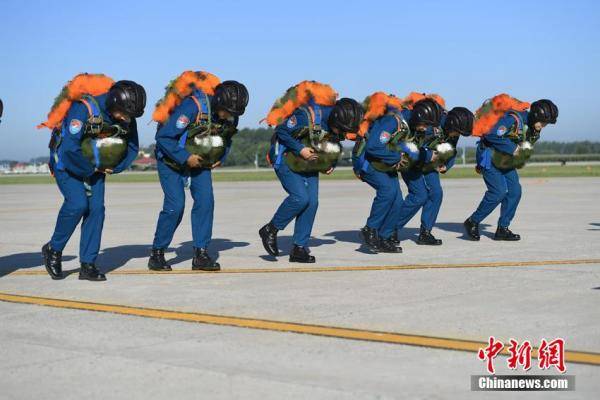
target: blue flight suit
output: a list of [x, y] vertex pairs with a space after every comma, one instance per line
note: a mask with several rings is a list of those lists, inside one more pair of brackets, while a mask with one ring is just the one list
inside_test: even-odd
[[[198, 106], [191, 97], [187, 97], [175, 108], [167, 121], [159, 127], [155, 136], [157, 165], [160, 183], [164, 194], [163, 206], [159, 216], [153, 242], [153, 249], [167, 249], [171, 242], [174, 234], [182, 219], [185, 206], [185, 194], [184, 189], [189, 179], [191, 195], [194, 201], [191, 216], [193, 247], [206, 249], [211, 241], [212, 235], [214, 208], [214, 200], [211, 169], [205, 168], [186, 169], [188, 159], [191, 155], [185, 148], [185, 143], [188, 125], [196, 119], [199, 112]], [[200, 100], [202, 107], [207, 107], [206, 101], [210, 102], [213, 96], [206, 96], [196, 89], [194, 96]], [[229, 145], [220, 161], [223, 163], [230, 149]], [[214, 112], [211, 116], [213, 122], [221, 122]], [[166, 161], [177, 164], [177, 169], [167, 165]], [[237, 127], [238, 118], [234, 117], [231, 122]], [[208, 109], [201, 110], [206, 114]]]
[[[428, 198], [422, 209], [421, 216], [421, 227], [426, 230], [431, 231], [437, 219], [443, 198], [443, 191], [440, 180], [440, 173], [436, 170], [425, 172], [424, 171], [423, 176], [427, 190]], [[446, 161], [446, 171], [448, 171], [454, 166], [456, 155], [455, 155]], [[447, 140], [456, 150], [459, 138]]]
[[[285, 229], [290, 222], [295, 219], [293, 238], [293, 244], [303, 247], [308, 245], [318, 206], [319, 172], [298, 173], [291, 170], [282, 156], [289, 150], [299, 157], [300, 152], [305, 146], [299, 141], [293, 137], [293, 133], [298, 130], [309, 126], [309, 119], [304, 111], [297, 109], [291, 116], [275, 128], [276, 142], [271, 145], [269, 156], [277, 176], [288, 195], [281, 204], [270, 222], [279, 230]], [[318, 105], [311, 101], [308, 106], [312, 108], [315, 119], [314, 124], [320, 124], [322, 130], [329, 130], [327, 122], [332, 107]]]
[[[405, 198], [404, 202], [401, 207], [396, 225], [396, 230], [401, 230], [428, 201], [430, 196], [430, 191], [421, 169], [422, 164], [430, 163], [433, 155], [433, 150], [429, 149], [426, 145], [422, 145], [419, 149], [419, 163], [407, 171], [401, 172], [401, 175], [408, 189], [408, 194]], [[429, 127], [425, 133], [419, 133], [419, 135], [424, 135], [422, 143], [426, 143], [432, 139], [434, 134], [433, 128]], [[411, 112], [410, 110], [403, 110], [402, 113], [405, 120], [409, 121]], [[441, 203], [441, 198], [438, 194], [434, 194], [435, 201]]]
[[[516, 169], [500, 169], [495, 167], [492, 162], [492, 149], [507, 154], [513, 154], [518, 146], [505, 135], [520, 126], [525, 126], [527, 119], [528, 112], [511, 112], [504, 115], [490, 131], [482, 137], [478, 144], [476, 155], [477, 165], [483, 176], [487, 189], [477, 209], [471, 216], [471, 220], [476, 223], [481, 223], [500, 203], [501, 207], [498, 226], [506, 228], [513, 219], [521, 197], [521, 187]], [[520, 120], [518, 122], [514, 115]]]
[[[396, 165], [401, 159], [401, 153], [390, 151], [386, 146], [392, 137], [391, 136], [399, 130], [398, 121], [393, 115], [387, 114], [374, 121], [369, 130], [367, 135], [364, 154], [353, 159], [353, 167], [356, 174], [365, 182], [377, 191], [373, 201], [370, 214], [367, 220], [366, 226], [377, 231], [379, 238], [389, 239], [395, 229], [396, 222], [399, 217], [400, 208], [403, 201], [397, 172], [384, 172], [376, 170], [370, 163], [374, 160], [380, 161], [388, 165]], [[403, 151], [414, 158], [418, 157], [403, 146]], [[389, 112], [397, 112], [390, 108]]]
[[[81, 142], [89, 116], [87, 107], [82, 102], [76, 102], [71, 105], [60, 131], [59, 147], [50, 151], [50, 165], [60, 191], [64, 197], [64, 202], [59, 212], [54, 232], [50, 241], [51, 248], [57, 251], [62, 251], [79, 223], [83, 219], [81, 228], [80, 247], [80, 262], [94, 264], [99, 252], [105, 213], [104, 197], [105, 191], [105, 174], [96, 171], [96, 167], [82, 155]], [[138, 134], [136, 121], [132, 118], [128, 130], [128, 147], [126, 157], [113, 169], [113, 173], [118, 173], [129, 167], [137, 156], [139, 148]], [[104, 107], [106, 95], [95, 96], [103, 119], [108, 124], [115, 124]]]

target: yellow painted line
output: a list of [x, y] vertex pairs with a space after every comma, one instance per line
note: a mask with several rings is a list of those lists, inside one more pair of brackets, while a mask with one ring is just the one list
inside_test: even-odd
[[[508, 261], [475, 263], [449, 264], [414, 264], [379, 266], [357, 266], [317, 267], [289, 267], [267, 268], [226, 268], [217, 272], [193, 271], [191, 269], [185, 270], [174, 270], [170, 272], [160, 272], [150, 271], [146, 269], [116, 270], [110, 273], [110, 275], [154, 275], [159, 274], [176, 275], [181, 274], [185, 275], [194, 274], [235, 274], [258, 273], [287, 273], [310, 272], [326, 272], [359, 271], [402, 270], [437, 269], [480, 268], [517, 267], [560, 265], [600, 264], [600, 259], [573, 259], [571, 260], [552, 260], [524, 261], [512, 262]], [[27, 275], [46, 275], [47, 273], [43, 270], [38, 270], [34, 271], [17, 271], [10, 274], [14, 276]]]
[[[407, 334], [402, 333], [374, 331], [330, 326], [316, 325], [292, 322], [277, 321], [200, 313], [184, 312], [109, 304], [17, 295], [5, 293], [0, 293], [0, 301], [90, 311], [111, 313], [134, 316], [218, 325], [282, 332], [315, 335], [343, 339], [359, 340], [384, 343], [415, 346], [438, 349], [472, 352], [476, 352], [488, 344], [485, 342]], [[567, 362], [600, 366], [600, 353], [567, 350], [564, 355]], [[508, 351], [505, 346], [501, 354], [508, 355]], [[537, 347], [533, 352], [533, 357], [537, 356]]]

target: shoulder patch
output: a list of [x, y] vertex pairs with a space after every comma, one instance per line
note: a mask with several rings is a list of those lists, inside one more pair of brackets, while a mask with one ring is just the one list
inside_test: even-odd
[[176, 122], [176, 127], [179, 129], [183, 129], [187, 127], [189, 125], [190, 121], [188, 117], [184, 114], [183, 114], [179, 116]]
[[498, 126], [497, 132], [496, 132], [498, 136], [503, 136], [507, 131], [507, 130], [506, 126], [502, 125], [499, 128]]
[[386, 144], [390, 141], [391, 137], [391, 135], [390, 133], [386, 131], [382, 131], [379, 139], [382, 144]]
[[295, 115], [291, 115], [293, 116], [290, 116], [286, 124], [288, 128], [294, 128], [297, 124], [297, 119]]
[[69, 132], [72, 134], [78, 134], [81, 130], [83, 126], [83, 122], [77, 119], [73, 119], [70, 121], [69, 128]]

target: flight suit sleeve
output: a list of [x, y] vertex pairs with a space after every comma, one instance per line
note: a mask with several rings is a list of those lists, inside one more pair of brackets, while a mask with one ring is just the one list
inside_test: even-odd
[[198, 111], [197, 107], [191, 98], [187, 98], [175, 109], [166, 122], [156, 133], [156, 144], [159, 150], [163, 152], [166, 156], [180, 165], [185, 165], [191, 154], [179, 143], [182, 136], [186, 131], [191, 121], [195, 121]]
[[456, 155], [454, 155], [446, 161], [445, 165], [447, 170], [449, 170], [454, 166], [456, 158]]
[[308, 121], [306, 115], [300, 111], [295, 111], [286, 121], [275, 128], [275, 133], [279, 142], [288, 150], [293, 152], [295, 155], [299, 155], [300, 151], [305, 147], [301, 142], [293, 137], [293, 133], [299, 129], [308, 126]]
[[421, 147], [419, 149], [419, 161], [420, 161], [426, 164], [431, 163], [432, 158], [435, 150], [431, 148], [430, 145], [436, 138], [436, 133], [435, 129], [440, 129], [438, 128], [429, 127], [425, 133], [423, 133], [424, 137], [423, 138]]
[[449, 138], [448, 141], [453, 147], [454, 149], [454, 155], [447, 160], [445, 164], [446, 168], [447, 171], [451, 169], [454, 165], [458, 154], [458, 144], [460, 137], [455, 137], [457, 138]]
[[128, 135], [128, 145], [127, 154], [125, 158], [113, 169], [113, 173], [118, 173], [128, 168], [131, 164], [136, 158], [138, 154], [139, 150], [139, 140], [136, 120], [132, 118], [129, 128]]
[[369, 157], [376, 159], [386, 164], [391, 165], [397, 164], [401, 158], [401, 154], [397, 152], [391, 151], [386, 147], [391, 138], [391, 135], [398, 129], [396, 119], [390, 116], [384, 116], [373, 124], [368, 133], [368, 137], [365, 150], [365, 154]]
[[82, 103], [76, 102], [70, 108], [63, 125], [62, 144], [61, 142], [63, 162], [65, 169], [77, 176], [85, 178], [92, 176], [95, 171], [95, 167], [89, 160], [84, 157], [81, 147], [81, 143], [83, 136], [85, 124], [88, 118], [87, 108]]
[[514, 118], [506, 114], [504, 117], [500, 119], [492, 129], [483, 138], [485, 145], [491, 147], [500, 152], [512, 155], [518, 146], [506, 136], [511, 130], [516, 122]]
[[433, 150], [428, 147], [425, 145], [420, 148], [419, 149], [419, 161], [421, 161], [426, 164], [431, 162], [433, 155]]

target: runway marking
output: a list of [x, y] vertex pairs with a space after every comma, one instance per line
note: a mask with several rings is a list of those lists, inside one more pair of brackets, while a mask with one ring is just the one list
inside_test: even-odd
[[[201, 274], [241, 274], [266, 273], [330, 272], [353, 271], [407, 270], [432, 269], [487, 268], [510, 267], [523, 267], [536, 266], [561, 265], [600, 264], [600, 259], [576, 259], [572, 260], [553, 260], [508, 262], [467, 263], [455, 264], [408, 264], [404, 265], [372, 266], [297, 267], [259, 268], [228, 268], [215, 272], [184, 270], [174, 270], [170, 272], [164, 272], [150, 271], [146, 269], [142, 270], [117, 270], [108, 273], [111, 275], [178, 275]], [[48, 274], [43, 270], [38, 270], [34, 271], [16, 271], [7, 275], [20, 276], [34, 275], [33, 276]]]
[[[18, 295], [0, 292], [0, 301], [15, 303], [45, 306], [59, 308], [111, 313], [124, 315], [189, 322], [282, 332], [315, 335], [343, 339], [368, 341], [392, 344], [406, 345], [437, 349], [471, 352], [476, 352], [488, 344], [485, 342], [407, 334], [394, 332], [386, 332], [291, 322], [266, 320], [232, 316], [185, 312], [120, 305], [78, 301]], [[566, 362], [600, 366], [600, 353], [566, 350], [565, 356]], [[534, 348], [532, 357], [537, 357], [538, 348]], [[501, 354], [508, 355], [508, 350], [505, 346]]]

